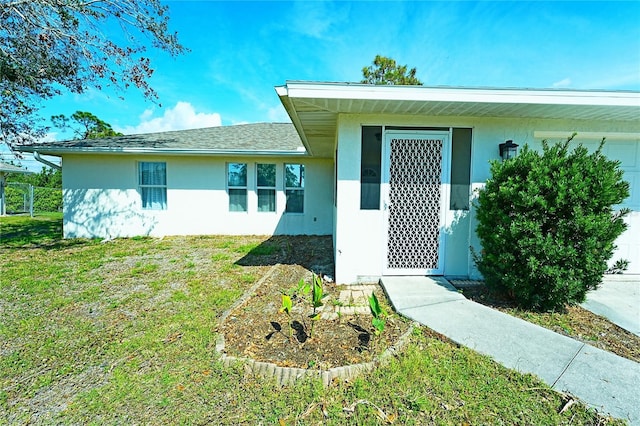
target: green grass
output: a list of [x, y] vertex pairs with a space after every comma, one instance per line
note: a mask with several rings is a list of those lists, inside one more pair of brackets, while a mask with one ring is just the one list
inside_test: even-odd
[[6, 246], [18, 247], [28, 244], [50, 244], [54, 242], [59, 241], [62, 236], [62, 213], [49, 213], [38, 215], [33, 219], [27, 216], [11, 216], [3, 217], [0, 223], [0, 246]]
[[386, 424], [393, 419], [394, 424], [596, 424], [604, 421], [579, 403], [559, 414], [567, 400], [530, 375], [517, 374], [472, 351], [438, 339], [427, 329], [416, 330], [405, 352], [374, 372], [325, 389], [317, 379], [282, 388], [272, 381], [247, 374], [242, 365], [223, 367], [215, 351], [217, 319], [245, 290], [268, 270], [269, 266], [239, 266], [236, 261], [264, 244], [260, 237], [243, 237], [239, 243], [226, 237], [194, 237], [117, 239], [107, 243], [90, 240], [60, 240], [60, 218], [1, 218], [0, 256], [3, 263], [0, 279], [0, 424], [237, 424]]

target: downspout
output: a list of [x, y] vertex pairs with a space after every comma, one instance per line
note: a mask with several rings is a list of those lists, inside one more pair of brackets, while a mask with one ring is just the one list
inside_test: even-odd
[[61, 166], [42, 158], [37, 151], [33, 151], [34, 159], [48, 166], [58, 170], [62, 170]]

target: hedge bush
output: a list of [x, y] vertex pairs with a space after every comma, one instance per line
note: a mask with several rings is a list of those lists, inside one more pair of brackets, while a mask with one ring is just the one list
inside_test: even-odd
[[[35, 187], [34, 190], [34, 212], [57, 212], [62, 211], [63, 204], [62, 199], [62, 189]], [[6, 211], [9, 213], [22, 212], [24, 209], [24, 191], [10, 186], [5, 187]]]
[[482, 246], [482, 253], [474, 253], [474, 259], [489, 288], [511, 296], [521, 307], [539, 310], [562, 310], [567, 305], [583, 302], [587, 291], [597, 288], [615, 249], [614, 241], [626, 228], [623, 218], [629, 210], [614, 211], [613, 207], [623, 201], [629, 194], [629, 184], [625, 182], [618, 162], [608, 159], [602, 152], [604, 139], [596, 151], [590, 154], [582, 144], [569, 151], [572, 137], [566, 141], [550, 145], [544, 140], [541, 153], [524, 146], [518, 157], [502, 162], [496, 161], [491, 162], [491, 177], [480, 192], [476, 201], [478, 225], [476, 230]]
[[63, 207], [62, 194], [62, 189], [48, 188], [36, 187], [34, 190], [34, 211], [39, 212], [57, 212], [62, 211]]

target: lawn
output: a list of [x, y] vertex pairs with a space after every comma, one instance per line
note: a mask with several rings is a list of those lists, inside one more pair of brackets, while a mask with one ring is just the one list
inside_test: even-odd
[[315, 379], [284, 387], [246, 372], [242, 365], [223, 366], [214, 350], [218, 317], [271, 267], [267, 263], [242, 261], [253, 253], [256, 260], [265, 252], [264, 237], [188, 237], [116, 239], [106, 243], [98, 240], [61, 240], [61, 217], [44, 216], [33, 219], [21, 217], [0, 218], [0, 356], [0, 423], [17, 424], [271, 424], [282, 425], [305, 424], [617, 424], [622, 422], [603, 418], [580, 404], [567, 404], [571, 398], [557, 393], [532, 376], [518, 374], [472, 351], [447, 342], [426, 328], [417, 328], [404, 352], [373, 372], [347, 383], [338, 383], [326, 388]]

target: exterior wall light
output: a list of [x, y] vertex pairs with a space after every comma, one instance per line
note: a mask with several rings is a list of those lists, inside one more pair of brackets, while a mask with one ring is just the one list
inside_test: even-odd
[[515, 157], [517, 153], [517, 149], [518, 145], [512, 142], [514, 141], [511, 140], [507, 140], [506, 142], [499, 144], [499, 148], [500, 156], [502, 159], [504, 161], [511, 158]]

